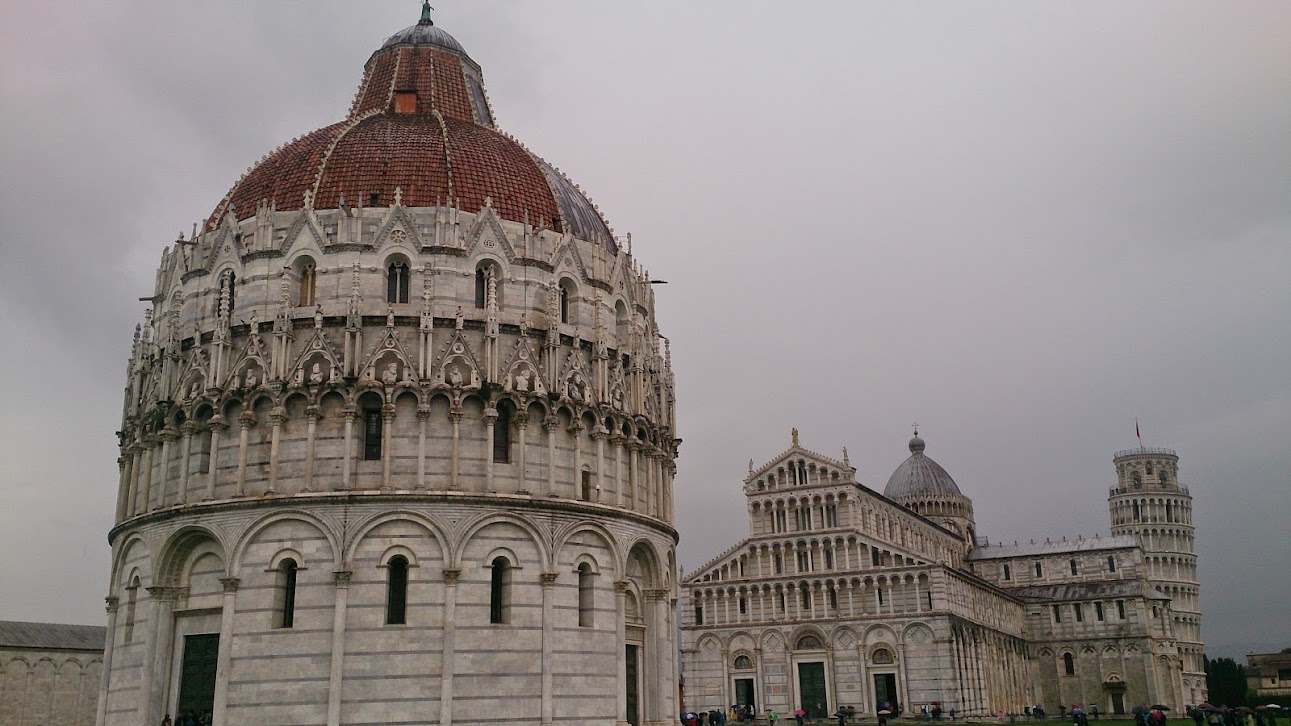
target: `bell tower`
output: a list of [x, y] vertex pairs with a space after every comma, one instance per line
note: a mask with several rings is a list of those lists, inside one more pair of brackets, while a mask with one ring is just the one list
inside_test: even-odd
[[1141, 447], [1117, 452], [1114, 456], [1118, 484], [1108, 492], [1112, 535], [1135, 535], [1144, 551], [1145, 576], [1153, 586], [1171, 598], [1172, 623], [1181, 658], [1182, 693], [1189, 704], [1196, 704], [1207, 698], [1203, 662], [1204, 648], [1201, 635], [1200, 589], [1197, 574], [1197, 558], [1195, 553], [1192, 497], [1187, 487], [1180, 484], [1177, 453], [1170, 448]]

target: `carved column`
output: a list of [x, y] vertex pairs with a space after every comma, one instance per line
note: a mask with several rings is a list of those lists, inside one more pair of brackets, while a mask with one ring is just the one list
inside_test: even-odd
[[344, 660], [348, 594], [349, 585], [352, 573], [346, 570], [333, 572], [335, 585], [335, 600], [330, 662], [327, 719], [328, 726], [340, 726], [341, 704], [343, 681], [343, 666]]
[[591, 436], [596, 442], [597, 447], [596, 462], [595, 490], [593, 494], [593, 501], [600, 502], [601, 498], [602, 486], [604, 481], [605, 449], [605, 443], [607, 436], [607, 431], [603, 426], [597, 425], [592, 431]]
[[347, 404], [342, 407], [342, 415], [344, 419], [344, 436], [341, 490], [352, 490], [352, 473], [354, 452], [353, 448], [353, 423], [359, 413], [353, 404]]
[[108, 689], [111, 677], [116, 638], [116, 627], [119, 604], [119, 598], [115, 596], [107, 596], [105, 600], [108, 617], [105, 647], [102, 664], [102, 675], [99, 687], [95, 719], [95, 726], [104, 726], [105, 722], [108, 697]]
[[555, 486], [556, 472], [555, 436], [558, 420], [554, 415], [549, 415], [544, 419], [543, 428], [547, 435], [548, 460], [547, 465], [547, 487], [546, 496], [551, 497], [557, 497]]
[[181, 427], [182, 439], [177, 504], [182, 505], [188, 503], [189, 499], [188, 489], [189, 485], [191, 450], [193, 435], [199, 431], [199, 425], [190, 420], [185, 422]]
[[393, 454], [393, 425], [395, 417], [395, 407], [393, 403], [387, 402], [383, 405], [381, 413], [383, 422], [382, 429], [382, 476], [380, 488], [383, 492], [391, 490], [390, 478]]
[[484, 454], [485, 466], [485, 492], [496, 493], [494, 477], [494, 458], [493, 454], [495, 442], [495, 429], [498, 412], [494, 406], [490, 405], [484, 410], [484, 424], [486, 436], [486, 445]]
[[271, 433], [269, 474], [267, 488], [265, 494], [271, 495], [276, 493], [276, 488], [279, 460], [281, 427], [287, 416], [285, 408], [275, 407], [270, 414], [270, 419], [272, 426]]
[[428, 423], [431, 413], [429, 405], [421, 405], [417, 408], [418, 430], [418, 463], [416, 489], [422, 490], [426, 489], [426, 443]]
[[441, 675], [441, 706], [439, 726], [451, 726], [452, 722], [453, 682], [455, 646], [455, 622], [456, 588], [461, 571], [457, 569], [444, 569], [443, 573], [445, 585], [445, 598], [443, 620], [443, 637]]
[[230, 675], [231, 652], [237, 592], [240, 584], [239, 578], [220, 578], [223, 589], [223, 597], [221, 617], [221, 627], [217, 653], [216, 685], [214, 694], [213, 723], [218, 724], [228, 723], [226, 716]]
[[317, 435], [317, 424], [320, 414], [317, 405], [310, 405], [305, 410], [307, 425], [307, 449], [304, 478], [302, 489], [305, 493], [313, 491]]
[[208, 422], [208, 427], [211, 433], [211, 443], [208, 461], [207, 493], [205, 500], [209, 501], [215, 499], [221, 432], [228, 427], [223, 417], [217, 414]]
[[157, 479], [156, 493], [157, 491], [156, 502], [151, 508], [155, 509], [165, 507], [167, 503], [167, 491], [169, 480], [168, 474], [170, 454], [173, 442], [178, 438], [178, 434], [171, 428], [166, 428], [160, 434], [161, 442], [161, 456]]
[[242, 497], [246, 496], [245, 488], [249, 441], [249, 432], [256, 422], [255, 414], [250, 411], [244, 411], [239, 415], [240, 433], [235, 497]]
[[140, 500], [137, 511], [142, 514], [150, 510], [153, 455], [156, 447], [157, 437], [150, 435], [143, 438], [143, 448], [142, 466], [139, 475], [139, 496]]
[[[582, 467], [582, 451], [580, 434], [585, 428], [580, 419], [576, 420], [567, 428], [573, 441], [574, 455], [574, 461], [572, 481], [573, 496], [570, 498], [582, 500], [581, 481], [583, 472]], [[590, 501], [590, 491], [587, 497]]]
[[639, 511], [637, 492], [637, 456], [640, 446], [635, 440], [628, 444], [629, 456], [628, 481], [629, 509], [633, 511]]
[[541, 724], [546, 725], [553, 723], [554, 710], [553, 705], [553, 677], [554, 623], [555, 617], [553, 603], [554, 588], [558, 573], [543, 573], [540, 575], [542, 590], [542, 664], [541, 687]]
[[616, 616], [616, 641], [617, 649], [616, 662], [617, 666], [616, 721], [616, 726], [627, 726], [627, 711], [626, 692], [627, 682], [626, 659], [626, 594], [629, 584], [624, 580], [614, 581]]
[[460, 489], [460, 426], [464, 413], [459, 408], [454, 407], [448, 414], [452, 425], [451, 463], [450, 478], [450, 489], [455, 490]]
[[622, 456], [624, 443], [626, 439], [620, 432], [614, 432], [611, 437], [610, 440], [614, 447], [615, 465], [615, 475], [614, 479], [616, 495], [616, 506], [622, 508], [625, 503], [625, 495], [623, 477], [623, 461]]
[[114, 523], [119, 523], [129, 516], [129, 497], [131, 493], [131, 479], [132, 457], [129, 452], [129, 448], [123, 448], [123, 453], [118, 457], [119, 475], [119, 485]]
[[527, 479], [527, 429], [529, 422], [529, 417], [527, 413], [518, 413], [515, 418], [519, 440], [519, 469], [517, 489], [517, 494], [528, 495], [529, 491]]
[[145, 643], [145, 653], [142, 666], [143, 675], [140, 693], [143, 700], [144, 723], [160, 722], [169, 678], [174, 623], [173, 610], [180, 593], [179, 588], [158, 586], [146, 589], [152, 601], [149, 616], [149, 625]]

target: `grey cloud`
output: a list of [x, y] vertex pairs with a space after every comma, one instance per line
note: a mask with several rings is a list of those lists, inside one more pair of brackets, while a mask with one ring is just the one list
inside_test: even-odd
[[[1291, 209], [1290, 9], [1285, 3], [1091, 5], [778, 3], [744, 2], [620, 4], [535, 1], [446, 4], [436, 15], [483, 66], [500, 123], [589, 189], [621, 233], [633, 231], [637, 257], [669, 285], [659, 290], [659, 318], [673, 345], [684, 439], [677, 490], [682, 565], [693, 568], [746, 533], [740, 485], [748, 460], [774, 457], [797, 425], [807, 446], [838, 457], [846, 445], [863, 483], [879, 490], [904, 455], [909, 422], [920, 419], [933, 455], [974, 499], [981, 532], [1001, 541], [1106, 532], [1112, 451], [1133, 445], [1133, 417], [1140, 417], [1148, 443], [1177, 447], [1196, 502], [1207, 641], [1212, 655], [1288, 645], [1276, 603], [1288, 601], [1291, 434]], [[343, 116], [368, 56], [384, 37], [416, 19], [415, 3], [51, 3], [28, 0], [0, 8], [0, 169], [0, 366], [9, 403], [0, 415], [5, 506], [0, 518], [0, 579], [25, 583], [0, 595], [0, 617], [99, 622], [116, 474], [114, 440], [126, 351], [162, 247], [210, 211], [242, 171], [277, 144]]]

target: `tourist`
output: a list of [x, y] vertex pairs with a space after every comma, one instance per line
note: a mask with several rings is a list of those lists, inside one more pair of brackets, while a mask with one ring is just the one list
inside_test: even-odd
[[778, 722], [779, 718], [779, 714], [773, 709], [768, 709], [768, 719], [770, 723], [774, 725]]
[[168, 712], [164, 717], [161, 723], [161, 726], [172, 726], [172, 720]]

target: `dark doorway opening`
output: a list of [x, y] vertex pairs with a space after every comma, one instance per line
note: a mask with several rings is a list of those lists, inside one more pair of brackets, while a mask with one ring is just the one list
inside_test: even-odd
[[185, 635], [179, 696], [176, 713], [193, 712], [199, 717], [213, 712], [219, 644], [219, 634]]
[[799, 707], [813, 718], [827, 718], [829, 714], [829, 707], [826, 687], [824, 662], [819, 662], [798, 663], [799, 701]]
[[626, 693], [626, 721], [633, 726], [640, 726], [639, 679], [639, 646], [628, 644], [626, 648], [626, 681], [625, 685]]
[[754, 679], [750, 678], [737, 678], [735, 681], [735, 701], [736, 705], [753, 707], [756, 714], [756, 696], [754, 683]]
[[1121, 715], [1125, 714], [1124, 697], [1123, 693], [1111, 693], [1112, 710], [1114, 714]]
[[874, 682], [876, 711], [884, 709], [884, 703], [894, 717], [900, 712], [900, 705], [898, 699], [897, 683], [895, 674], [888, 673], [873, 675]]

